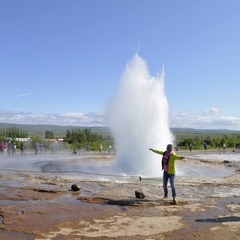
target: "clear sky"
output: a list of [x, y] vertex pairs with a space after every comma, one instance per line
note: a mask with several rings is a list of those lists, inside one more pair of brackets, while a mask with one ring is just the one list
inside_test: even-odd
[[217, 128], [240, 130], [240, 0], [204, 0], [198, 1], [186, 0], [54, 0], [0, 0], [0, 80], [1, 86], [0, 103], [0, 122], [9, 123], [51, 124], [84, 126], [105, 125], [105, 112], [108, 101], [115, 92], [127, 63], [137, 52], [147, 63], [150, 74], [154, 76], [161, 71], [163, 64], [165, 71], [165, 92], [169, 103], [170, 121], [170, 127]]

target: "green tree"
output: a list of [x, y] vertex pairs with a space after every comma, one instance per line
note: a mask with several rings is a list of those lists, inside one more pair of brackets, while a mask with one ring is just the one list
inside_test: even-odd
[[37, 136], [34, 136], [30, 139], [32, 140], [31, 142], [33, 149], [36, 143], [37, 143], [41, 144], [43, 140], [42, 141], [41, 137], [36, 135]]
[[45, 139], [53, 139], [54, 138], [54, 134], [53, 131], [46, 130], [45, 135]]

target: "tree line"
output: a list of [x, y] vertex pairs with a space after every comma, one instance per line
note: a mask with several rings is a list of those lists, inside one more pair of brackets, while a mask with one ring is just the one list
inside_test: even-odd
[[[99, 150], [100, 143], [105, 150], [109, 144], [113, 144], [113, 139], [111, 139], [109, 135], [107, 137], [103, 137], [102, 135], [97, 132], [92, 132], [90, 128], [80, 129], [82, 128], [74, 128], [66, 131], [66, 136], [63, 136], [63, 143], [71, 146], [69, 147], [73, 149], [78, 148], [84, 148], [88, 143], [90, 150], [94, 151]], [[3, 128], [0, 129], [0, 142], [6, 142], [11, 141], [12, 143], [16, 143], [18, 149], [20, 146], [21, 138], [29, 138], [29, 132], [24, 129], [15, 127]], [[51, 147], [51, 143], [50, 139], [55, 139], [54, 132], [46, 129], [44, 137], [37, 133], [31, 137], [31, 141], [26, 142], [25, 145], [28, 148], [34, 148], [35, 144], [43, 145], [49, 148]]]
[[189, 138], [182, 138], [179, 140], [177, 140], [177, 144], [179, 148], [180, 147], [187, 149], [191, 145], [194, 147], [192, 148], [198, 150], [203, 148], [203, 144], [205, 143], [207, 144], [209, 148], [222, 148], [224, 144], [225, 144], [227, 148], [239, 148], [240, 144], [240, 134], [233, 134], [229, 135], [225, 134], [221, 137], [216, 137], [206, 136], [208, 137], [201, 136], [197, 136]]
[[103, 149], [103, 150], [108, 148], [109, 145], [114, 145], [114, 140], [108, 135], [104, 137], [100, 134], [97, 132], [93, 132], [92, 133], [91, 128], [80, 129], [82, 128], [74, 128], [70, 130], [67, 130], [66, 134], [67, 135], [63, 137], [64, 141], [65, 142], [69, 143], [73, 149], [77, 148], [81, 148], [87, 146], [85, 145], [89, 145], [90, 146], [90, 150], [97, 151], [95, 150], [99, 150], [99, 146], [102, 145]]
[[[97, 132], [92, 132], [91, 128], [84, 128], [86, 129], [78, 128], [67, 129], [65, 136], [63, 136], [63, 142], [69, 145], [72, 149], [85, 147], [87, 144], [90, 146], [90, 150], [95, 151], [99, 150], [99, 146], [102, 145], [103, 149], [107, 149], [109, 145], [114, 145], [114, 140], [107, 132], [104, 137], [103, 135]], [[202, 149], [205, 142], [209, 148], [222, 148], [225, 143], [227, 148], [240, 148], [240, 134], [225, 134], [216, 136], [212, 135], [208, 136], [199, 136], [187, 137], [176, 138], [176, 143], [179, 148], [188, 149], [191, 144], [195, 150]], [[20, 142], [15, 139], [22, 138], [29, 138], [29, 132], [19, 127], [14, 127], [4, 128], [0, 128], [0, 141], [6, 141], [11, 140], [16, 142], [18, 147]], [[45, 134], [45, 139], [37, 134], [31, 137], [31, 146], [33, 147], [35, 143], [49, 144], [51, 143], [46, 140], [50, 139], [54, 139], [54, 132], [46, 129]]]
[[13, 138], [11, 139], [20, 138], [28, 138], [29, 135], [27, 131], [23, 130], [22, 128], [18, 128], [15, 126], [16, 127], [6, 128], [0, 128], [0, 137], [3, 138]]

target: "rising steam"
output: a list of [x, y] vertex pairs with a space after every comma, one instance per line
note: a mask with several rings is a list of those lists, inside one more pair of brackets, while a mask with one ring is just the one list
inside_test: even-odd
[[120, 81], [120, 83], [116, 93], [111, 102], [108, 111], [108, 121], [111, 131], [116, 142], [115, 145], [117, 152], [116, 168], [120, 173], [124, 173], [132, 175], [140, 174], [143, 176], [161, 176], [161, 156], [153, 153], [149, 151], [149, 148], [156, 148], [161, 150], [165, 150], [167, 144], [173, 142], [173, 136], [169, 128], [168, 121], [168, 103], [164, 91], [164, 71], [159, 75], [155, 77], [149, 75], [148, 68], [146, 62], [136, 54], [132, 60], [128, 63]]

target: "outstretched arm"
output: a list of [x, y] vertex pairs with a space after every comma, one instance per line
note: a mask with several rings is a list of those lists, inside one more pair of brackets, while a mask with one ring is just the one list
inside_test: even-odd
[[173, 155], [176, 160], [181, 160], [186, 158], [183, 156]]
[[150, 148], [149, 149], [149, 150], [154, 152], [155, 153], [163, 155], [165, 153], [163, 151], [157, 150]]

